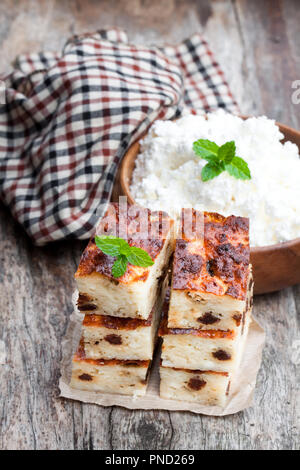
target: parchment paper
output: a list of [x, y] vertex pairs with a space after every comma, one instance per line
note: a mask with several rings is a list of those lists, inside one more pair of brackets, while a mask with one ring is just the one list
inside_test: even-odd
[[[62, 349], [63, 357], [61, 367], [61, 377], [59, 383], [61, 393], [61, 397], [77, 400], [86, 403], [92, 403], [104, 406], [111, 406], [116, 405], [131, 409], [139, 409], [184, 410], [199, 414], [222, 416], [236, 413], [250, 406], [251, 405], [256, 381], [256, 377], [260, 366], [263, 347], [265, 339], [264, 331], [254, 318], [251, 323], [240, 367], [231, 384], [231, 388], [225, 408], [216, 406], [212, 407], [200, 405], [196, 403], [162, 399], [159, 395], [159, 351], [157, 351], [153, 362], [146, 394], [142, 397], [138, 397], [134, 398], [130, 396], [115, 394], [109, 394], [97, 392], [80, 391], [69, 386], [72, 366], [72, 355], [76, 351], [81, 334], [81, 327], [83, 316], [76, 309], [71, 316], [68, 330], [62, 344]], [[72, 300], [76, 298], [75, 292]]]

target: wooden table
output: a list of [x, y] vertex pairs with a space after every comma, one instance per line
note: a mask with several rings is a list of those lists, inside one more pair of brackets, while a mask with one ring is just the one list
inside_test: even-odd
[[[267, 332], [267, 341], [259, 374], [253, 406], [244, 412], [224, 418], [215, 418], [180, 412], [150, 411], [131, 411], [117, 407], [103, 408], [58, 398], [59, 365], [61, 357], [61, 344], [72, 308], [71, 295], [74, 288], [73, 274], [85, 243], [77, 242], [57, 243], [44, 248], [34, 247], [6, 209], [2, 207], [0, 229], [1, 251], [0, 286], [0, 348], [2, 352], [0, 370], [0, 449], [7, 449], [295, 449], [299, 447], [300, 393], [296, 386], [297, 374], [299, 386], [300, 339], [297, 321], [300, 311], [300, 286], [255, 298], [254, 313]], [[300, 10], [298, 1], [212, 1], [140, 0], [96, 1], [90, 0], [62, 1], [46, 0], [38, 2], [2, 0], [0, 7], [0, 55], [1, 71], [8, 71], [15, 54], [44, 49], [59, 50], [67, 37], [75, 32], [92, 31], [108, 25], [116, 25], [127, 29], [131, 40], [141, 43], [177, 42], [196, 31], [204, 31], [226, 75], [244, 114], [264, 113], [284, 123], [300, 128], [300, 106], [292, 103], [292, 82], [300, 78]]]

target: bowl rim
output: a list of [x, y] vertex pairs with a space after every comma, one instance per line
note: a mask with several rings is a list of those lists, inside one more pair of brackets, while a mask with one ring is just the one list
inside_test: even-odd
[[[124, 175], [124, 169], [129, 152], [133, 150], [134, 147], [137, 147], [137, 151], [139, 151], [140, 142], [145, 136], [149, 130], [151, 126], [149, 126], [143, 135], [137, 140], [132, 143], [125, 153], [120, 166], [120, 182], [121, 188], [124, 194], [128, 198], [130, 203], [134, 205], [135, 201], [130, 191], [130, 187], [129, 183]], [[261, 253], [265, 253], [272, 250], [275, 251], [283, 249], [289, 249], [299, 244], [300, 244], [300, 235], [299, 237], [289, 240], [284, 241], [269, 245], [255, 246], [251, 247], [251, 252], [256, 254]], [[279, 122], [275, 120], [275, 123], [284, 134], [285, 132], [295, 134], [300, 138], [300, 131]], [[239, 114], [238, 116], [244, 119], [252, 118], [257, 116]], [[300, 153], [300, 147], [299, 150]]]

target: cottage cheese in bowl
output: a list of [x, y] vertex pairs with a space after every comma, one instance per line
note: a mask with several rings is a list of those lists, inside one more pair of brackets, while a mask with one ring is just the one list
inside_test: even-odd
[[[300, 162], [298, 146], [290, 142], [281, 143], [283, 137], [274, 121], [263, 116], [244, 120], [221, 110], [206, 116], [187, 115], [175, 121], [156, 121], [147, 136], [143, 139], [132, 177], [130, 191], [136, 202], [153, 210], [162, 209], [174, 215], [179, 213], [182, 207], [192, 207], [199, 210], [218, 212], [226, 216], [233, 214], [251, 218], [251, 246], [264, 246], [300, 237]], [[225, 171], [213, 179], [204, 183], [201, 178], [202, 167], [208, 162], [197, 157], [193, 151], [193, 142], [199, 139], [209, 139], [220, 146], [228, 141], [235, 141], [237, 155], [243, 158], [248, 164], [251, 174], [251, 180], [236, 179]]]

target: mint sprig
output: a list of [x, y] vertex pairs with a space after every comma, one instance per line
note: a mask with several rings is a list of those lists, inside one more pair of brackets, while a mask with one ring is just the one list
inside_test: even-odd
[[140, 248], [129, 245], [124, 239], [110, 235], [106, 236], [95, 236], [95, 242], [97, 247], [104, 253], [109, 256], [116, 257], [116, 259], [112, 267], [112, 275], [116, 278], [121, 277], [126, 271], [128, 263], [136, 266], [145, 267], [152, 266], [154, 262], [146, 251]]
[[206, 160], [208, 163], [203, 168], [201, 174], [202, 181], [207, 181], [213, 179], [224, 171], [226, 171], [235, 178], [244, 180], [251, 179], [251, 174], [247, 162], [236, 154], [236, 146], [234, 141], [229, 141], [219, 147], [215, 142], [205, 139], [199, 139], [193, 143], [193, 149], [196, 155], [201, 158]]

